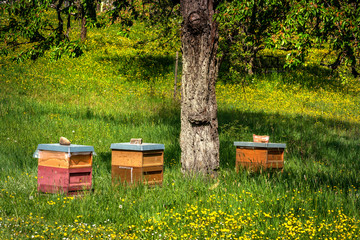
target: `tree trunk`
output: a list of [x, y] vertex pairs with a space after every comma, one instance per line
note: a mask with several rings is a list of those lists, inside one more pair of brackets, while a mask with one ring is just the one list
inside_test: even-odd
[[247, 68], [248, 75], [252, 75], [254, 74], [255, 62], [255, 57], [252, 53], [252, 56], [250, 56], [250, 60], [249, 58], [246, 68]]
[[218, 30], [216, 22], [213, 21], [214, 9], [213, 0], [203, 0], [199, 1], [191, 0], [181, 0], [181, 11], [183, 19], [182, 34], [183, 67], [181, 97], [181, 132], [180, 139], [182, 168], [183, 172], [198, 172], [206, 174], [210, 174], [217, 170], [219, 166], [219, 143], [217, 113], [217, 106], [215, 92], [215, 86], [218, 69], [216, 54], [218, 46]]
[[61, 7], [64, 1], [65, 0], [59, 0], [58, 5], [57, 3], [56, 8], [58, 23], [57, 33], [57, 37], [59, 40], [63, 40], [64, 39], [63, 26], [63, 20], [61, 16]]
[[82, 0], [78, 0], [77, 2], [78, 14], [79, 14], [78, 16], [81, 22], [80, 38], [82, 42], [86, 40], [87, 33], [87, 29], [86, 22], [87, 24], [86, 14], [86, 10], [83, 5]]
[[65, 37], [68, 39], [66, 40], [70, 40], [69, 33], [70, 35], [71, 23], [71, 15], [72, 14], [68, 13], [67, 20], [67, 29], [65, 35]]
[[81, 32], [80, 37], [82, 42], [83, 40], [83, 43], [86, 39], [87, 35], [87, 28], [86, 24], [87, 20], [85, 14], [84, 14], [81, 19]]

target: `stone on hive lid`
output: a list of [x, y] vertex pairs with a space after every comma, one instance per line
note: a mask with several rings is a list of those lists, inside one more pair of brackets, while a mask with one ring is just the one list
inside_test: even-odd
[[60, 137], [59, 143], [61, 144], [59, 145], [70, 145], [71, 143], [68, 139], [64, 137]]
[[264, 143], [268, 143], [269, 141], [269, 136], [262, 136], [253, 134], [253, 142]]
[[133, 138], [130, 140], [130, 144], [142, 144], [143, 141], [142, 138]]

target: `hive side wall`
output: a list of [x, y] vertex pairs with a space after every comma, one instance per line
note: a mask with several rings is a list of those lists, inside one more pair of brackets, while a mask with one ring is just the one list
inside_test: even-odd
[[135, 167], [142, 167], [143, 161], [143, 153], [141, 152], [132, 151], [116, 150], [112, 150], [112, 165], [122, 166]]
[[39, 151], [38, 166], [43, 166], [61, 168], [69, 168], [69, 157], [67, 153], [63, 152], [50, 151], [42, 150], [43, 151]]

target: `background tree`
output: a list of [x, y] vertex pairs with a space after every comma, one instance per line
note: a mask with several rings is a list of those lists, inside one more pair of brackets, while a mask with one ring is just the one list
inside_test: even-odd
[[137, 44], [141, 46], [148, 43], [156, 43], [157, 46], [170, 51], [175, 52], [180, 50], [180, 31], [181, 21], [179, 0], [159, 0], [155, 1], [151, 0], [116, 0], [114, 3], [114, 8], [110, 11], [113, 23], [114, 22], [120, 23], [124, 29], [123, 30], [123, 36], [127, 35], [134, 23], [139, 21], [147, 27], [152, 29], [153, 37], [150, 37], [145, 41], [140, 40]]
[[220, 45], [220, 52], [223, 62], [230, 66], [230, 75], [239, 75], [236, 73], [245, 71], [250, 75], [254, 73], [255, 61], [258, 53], [267, 47], [274, 48], [271, 39], [277, 32], [279, 27], [279, 22], [285, 19], [289, 9], [289, 0], [238, 0], [236, 1], [222, 1], [218, 8], [219, 12], [215, 17], [219, 23]]
[[77, 18], [80, 19], [81, 23], [80, 37], [81, 41], [85, 41], [87, 34], [87, 25], [96, 23], [96, 8], [97, 0], [78, 0], [76, 1], [77, 13]]
[[[76, 3], [71, 0], [67, 1], [63, 0], [34, 0], [30, 1], [22, 0], [6, 1], [0, 4], [2, 13], [0, 17], [0, 38], [3, 43], [1, 47], [1, 54], [7, 54], [12, 51], [16, 51], [21, 46], [22, 51], [14, 58], [18, 61], [22, 61], [26, 59], [31, 59], [35, 60], [39, 57], [44, 55], [46, 51], [51, 51], [50, 57], [55, 60], [63, 55], [67, 55], [71, 57], [75, 57], [80, 56], [83, 52], [81, 46], [77, 40], [70, 40], [71, 21], [77, 19], [81, 18], [81, 34], [80, 38], [84, 40], [86, 36], [86, 19], [91, 19], [96, 22], [95, 0], [78, 0]], [[65, 28], [65, 20], [66, 18], [66, 31]]]
[[180, 138], [182, 170], [185, 172], [193, 172], [212, 173], [219, 167], [219, 146], [217, 112], [217, 106], [215, 92], [215, 86], [218, 68], [218, 64], [216, 56], [218, 45], [218, 27], [214, 19], [215, 10], [214, 1], [201, 1], [183, 0], [181, 3], [181, 13], [183, 18], [182, 33], [182, 59], [183, 63], [181, 99], [181, 133]]
[[335, 70], [342, 64], [349, 66], [353, 75], [356, 77], [359, 75], [358, 70], [358, 65], [360, 53], [359, 41], [360, 33], [359, 27], [360, 25], [360, 9], [358, 1], [324, 0], [307, 1], [303, 0], [301, 1], [292, 1], [289, 13], [284, 23], [283, 28], [279, 35], [279, 40], [286, 43], [290, 49], [296, 49], [288, 55], [289, 64], [295, 65], [303, 62], [308, 50], [313, 47], [325, 47], [336, 54], [336, 59], [331, 63], [325, 63], [326, 54], [322, 60], [322, 65]]

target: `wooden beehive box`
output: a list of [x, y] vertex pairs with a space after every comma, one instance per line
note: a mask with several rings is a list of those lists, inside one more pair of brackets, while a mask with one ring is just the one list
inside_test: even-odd
[[94, 150], [92, 146], [79, 145], [69, 144], [71, 145], [49, 144], [39, 144], [34, 156], [34, 157], [38, 158], [38, 192], [54, 193], [63, 192], [67, 194], [76, 194], [80, 193], [84, 190], [90, 190], [92, 187], [92, 162]]
[[152, 185], [158, 184], [161, 185], [163, 180], [164, 147], [165, 146], [162, 144], [144, 143], [140, 144], [120, 143], [111, 143], [112, 155], [112, 159], [111, 163], [112, 167], [112, 179], [113, 183], [119, 183], [136, 184], [141, 183]]
[[254, 171], [258, 171], [260, 169], [282, 169], [284, 165], [284, 149], [286, 148], [286, 144], [280, 143], [268, 143], [246, 142], [233, 142], [236, 147], [236, 171], [238, 171], [241, 167], [249, 169]]

